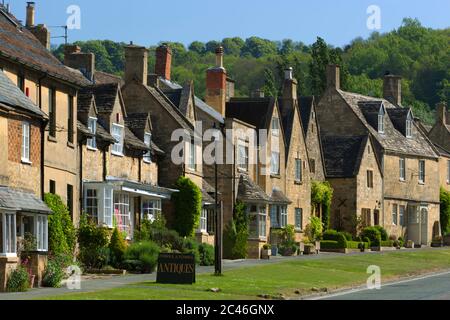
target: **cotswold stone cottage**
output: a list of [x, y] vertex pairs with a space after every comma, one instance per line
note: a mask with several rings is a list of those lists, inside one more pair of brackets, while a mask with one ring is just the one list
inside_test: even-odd
[[[354, 233], [358, 225], [350, 221], [355, 220], [365, 225], [380, 225], [386, 228], [389, 234], [402, 236], [419, 244], [427, 245], [439, 232], [439, 156], [436, 149], [415, 121], [412, 109], [402, 106], [401, 83], [400, 77], [387, 75], [384, 80], [384, 98], [380, 99], [342, 91], [340, 87], [340, 74], [338, 66], [333, 65], [328, 67], [328, 86], [317, 107], [317, 112], [326, 160], [326, 175], [331, 178], [354, 179], [345, 186], [333, 184], [338, 191], [333, 202], [332, 215], [336, 228], [340, 226]], [[381, 188], [381, 202], [376, 200]], [[341, 172], [334, 176], [339, 166]], [[336, 152], [327, 151], [331, 146]], [[374, 154], [379, 165], [375, 161]]]

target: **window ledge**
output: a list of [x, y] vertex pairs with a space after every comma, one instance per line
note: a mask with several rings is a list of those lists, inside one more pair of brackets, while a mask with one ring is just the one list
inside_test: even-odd
[[98, 151], [98, 149], [93, 147], [87, 146], [87, 150], [90, 151], [94, 152]]
[[406, 179], [399, 179], [400, 182], [405, 183], [406, 181]]
[[248, 240], [252, 241], [267, 242], [267, 237], [249, 237]]
[[294, 184], [297, 185], [303, 185], [303, 181], [294, 181]]
[[122, 153], [115, 152], [111, 152], [112, 155], [119, 157], [124, 157], [124, 154]]
[[21, 159], [21, 163], [25, 165], [30, 165], [31, 167], [32, 163], [30, 160], [25, 159]]
[[421, 185], [425, 185], [425, 182], [418, 181], [420, 182], [417, 184]]
[[281, 175], [279, 174], [273, 174], [271, 173], [270, 177], [273, 178], [277, 179], [281, 179]]
[[152, 164], [152, 161], [148, 160], [145, 160], [144, 158], [143, 162], [147, 164]]
[[55, 143], [57, 143], [57, 141], [56, 137], [54, 137], [50, 135], [49, 135], [47, 139], [49, 141]]
[[67, 147], [74, 149], [75, 147], [74, 143], [72, 142], [67, 142]]
[[298, 233], [304, 233], [303, 229], [295, 228], [295, 232]]

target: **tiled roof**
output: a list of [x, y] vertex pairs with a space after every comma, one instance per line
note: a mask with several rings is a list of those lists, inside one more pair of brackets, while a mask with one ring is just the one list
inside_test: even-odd
[[84, 125], [81, 121], [78, 120], [77, 123], [77, 128], [78, 134], [80, 134], [88, 137], [92, 137], [93, 135], [90, 131], [88, 127]]
[[92, 88], [88, 87], [86, 87], [79, 90], [77, 100], [77, 112], [85, 113], [89, 112], [94, 99]]
[[0, 186], [0, 208], [5, 210], [9, 210], [34, 213], [51, 214], [51, 211], [42, 200], [35, 196], [34, 194], [18, 190], [3, 186]]
[[92, 86], [91, 88], [94, 95], [97, 109], [99, 113], [111, 113], [114, 107], [117, 97], [118, 97], [119, 85], [118, 83], [108, 83], [106, 84], [101, 84]]
[[[412, 138], [406, 138], [404, 134], [397, 129], [391, 120], [390, 115], [399, 112], [390, 110], [392, 109], [397, 110], [401, 108], [396, 106], [384, 99], [379, 99], [358, 94], [345, 92], [339, 89], [338, 92], [351, 108], [356, 115], [384, 150], [405, 154], [437, 158], [432, 146], [421, 130], [418, 129], [416, 123], [414, 122]], [[384, 133], [379, 133], [374, 119], [375, 116], [374, 111], [382, 103], [387, 111]]]
[[127, 113], [127, 117], [125, 120], [126, 125], [131, 129], [145, 129], [146, 127], [149, 115], [148, 113]]
[[42, 111], [13, 83], [11, 81], [4, 73], [0, 71], [0, 103], [5, 105], [9, 107], [18, 108], [32, 113], [41, 117], [47, 118], [47, 115]]
[[144, 151], [150, 151], [151, 149], [143, 142], [135, 136], [127, 126], [126, 125], [125, 130], [124, 143], [127, 148], [132, 149]]
[[311, 110], [313, 106], [314, 97], [310, 96], [311, 97], [300, 97], [299, 102], [300, 115], [302, 120], [302, 124], [305, 135], [306, 136], [307, 136], [311, 115]]
[[279, 99], [279, 104], [281, 111], [281, 119], [286, 139], [286, 146], [285, 150], [286, 154], [286, 161], [288, 160], [287, 156], [288, 157], [291, 139], [294, 122], [294, 117], [295, 113], [293, 108], [286, 106], [283, 105], [283, 103], [282, 99]]
[[275, 105], [275, 99], [270, 97], [266, 98], [232, 98], [226, 105], [226, 118], [233, 118], [237, 119], [254, 126], [258, 129], [268, 129], [270, 125], [270, 120], [272, 116]]
[[97, 123], [96, 137], [106, 142], [112, 143], [116, 143], [116, 141], [112, 135], [98, 122]]
[[6, 12], [0, 8], [0, 55], [10, 60], [14, 60], [21, 64], [33, 69], [49, 74], [50, 76], [78, 86], [84, 86], [90, 83], [80, 72], [65, 66], [42, 45], [33, 34], [22, 25], [19, 22], [12, 14]]
[[252, 181], [248, 175], [242, 174], [240, 177], [239, 182], [237, 199], [238, 199], [244, 202], [251, 203], [259, 203], [263, 202], [266, 203], [271, 202], [272, 198], [264, 192], [261, 187]]
[[95, 84], [105, 84], [116, 83], [121, 85], [121, 87], [124, 83], [123, 79], [121, 77], [107, 73], [100, 71], [95, 71], [94, 78]]
[[324, 152], [324, 156], [326, 175], [329, 178], [349, 178], [353, 177], [358, 173], [365, 146], [368, 140], [368, 136], [322, 136], [322, 144]]
[[271, 202], [275, 204], [291, 204], [292, 202], [282, 191], [278, 189], [274, 189], [271, 196]]
[[437, 144], [434, 144], [436, 148], [442, 157], [443, 156], [448, 157], [450, 158], [450, 151], [445, 149]]

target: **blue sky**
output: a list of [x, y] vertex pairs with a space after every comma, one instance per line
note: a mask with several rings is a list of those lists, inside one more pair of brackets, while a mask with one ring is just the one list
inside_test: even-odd
[[[323, 37], [327, 42], [337, 46], [345, 45], [358, 36], [367, 37], [372, 31], [367, 28], [366, 23], [369, 15], [365, 12], [370, 5], [377, 5], [381, 10], [381, 32], [387, 32], [399, 26], [404, 17], [418, 18], [426, 27], [443, 28], [450, 26], [450, 0], [281, 0], [171, 0], [166, 2], [151, 0], [36, 0], [36, 23], [44, 23], [50, 26], [66, 24], [68, 16], [66, 12], [68, 5], [78, 5], [81, 10], [81, 30], [69, 30], [69, 41], [96, 39], [107, 39], [134, 43], [147, 46], [162, 41], [178, 41], [187, 45], [195, 40], [205, 41], [212, 40], [220, 40], [225, 37], [239, 36], [245, 38], [253, 35], [273, 40], [289, 38], [309, 44], [315, 41], [317, 36]], [[26, 0], [4, 0], [10, 3], [12, 11], [19, 19], [24, 20]], [[52, 29], [52, 35], [61, 35], [62, 31], [58, 29]], [[52, 43], [59, 43], [61, 39], [52, 39]]]

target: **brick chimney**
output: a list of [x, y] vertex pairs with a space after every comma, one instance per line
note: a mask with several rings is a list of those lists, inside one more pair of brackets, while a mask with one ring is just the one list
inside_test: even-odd
[[445, 102], [441, 102], [437, 104], [437, 117], [439, 122], [445, 125], [448, 124], [450, 124], [450, 121], [448, 121], [450, 117], [450, 113], [447, 112], [447, 106]]
[[327, 87], [330, 88], [334, 88], [338, 90], [340, 89], [340, 69], [339, 65], [333, 64], [329, 64], [327, 67]]
[[27, 2], [26, 13], [26, 26], [27, 28], [34, 27], [35, 21], [35, 2]]
[[145, 47], [133, 45], [132, 43], [125, 47], [125, 84], [135, 80], [142, 84], [147, 85], [148, 73], [148, 51]]
[[206, 93], [205, 102], [214, 108], [218, 112], [223, 116], [225, 116], [225, 111], [227, 92], [227, 74], [225, 69], [223, 66], [223, 60], [224, 50], [221, 46], [216, 49], [216, 66], [207, 70], [206, 89]]
[[172, 55], [172, 51], [170, 47], [166, 44], [163, 44], [156, 49], [156, 53], [155, 74], [165, 79], [170, 80], [171, 78], [171, 69]]
[[92, 53], [82, 53], [80, 47], [75, 45], [66, 45], [64, 49], [64, 64], [69, 67], [76, 69], [82, 72], [85, 77], [91, 81], [95, 80], [94, 79], [95, 69], [95, 55]]
[[384, 78], [383, 91], [383, 97], [387, 100], [395, 105], [401, 105], [402, 101], [401, 77], [389, 74], [386, 74]]

